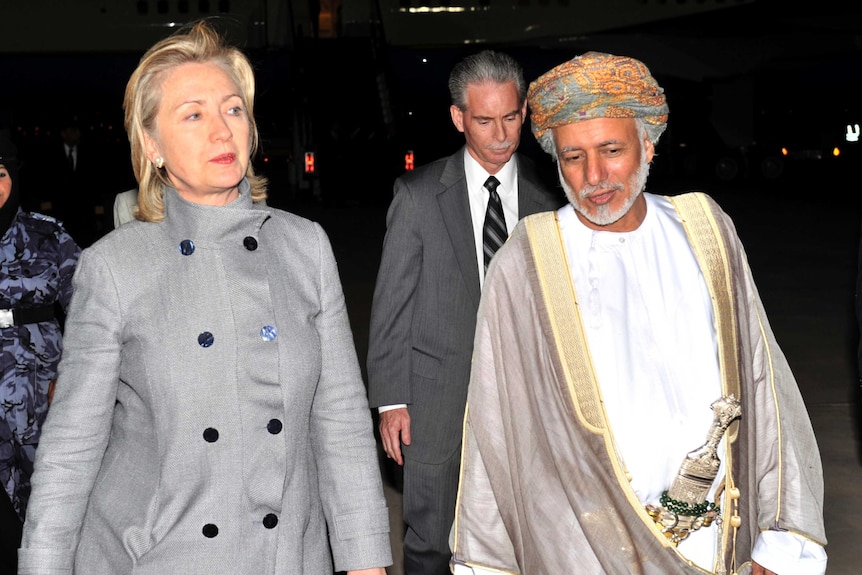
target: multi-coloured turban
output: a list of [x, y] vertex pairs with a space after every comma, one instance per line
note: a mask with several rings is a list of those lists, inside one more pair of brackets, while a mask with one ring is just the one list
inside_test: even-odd
[[580, 121], [598, 118], [641, 118], [646, 124], [651, 139], [655, 144], [667, 125], [668, 111], [663, 89], [659, 86], [645, 65], [636, 59], [597, 52], [588, 52], [554, 68], [531, 83], [528, 92], [528, 100], [531, 111], [532, 130], [538, 141], [544, 145], [542, 137], [549, 129]]

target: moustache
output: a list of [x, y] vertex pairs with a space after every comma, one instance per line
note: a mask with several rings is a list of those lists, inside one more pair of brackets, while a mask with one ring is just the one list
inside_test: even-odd
[[624, 191], [625, 187], [623, 184], [619, 183], [612, 184], [607, 182], [601, 182], [595, 185], [587, 185], [581, 188], [578, 194], [581, 199], [587, 199], [591, 195], [598, 192], [615, 191]]

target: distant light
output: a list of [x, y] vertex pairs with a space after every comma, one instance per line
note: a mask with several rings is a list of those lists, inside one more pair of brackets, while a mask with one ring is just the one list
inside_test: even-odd
[[422, 58], [422, 62], [425, 63], [429, 62], [428, 61], [427, 58]]
[[404, 157], [405, 159], [405, 171], [412, 171], [414, 168], [414, 154], [412, 150], [408, 150]]
[[305, 173], [310, 174], [315, 173], [315, 157], [314, 152], [306, 152], [304, 156]]
[[781, 150], [781, 154], [784, 156], [788, 156], [789, 154], [789, 152], [787, 148], [786, 147], [782, 147]]
[[415, 14], [418, 13], [460, 13], [465, 12], [465, 7], [452, 7], [436, 6], [432, 7], [426, 6], [418, 6], [420, 7], [399, 8], [399, 12], [407, 12]]
[[841, 153], [839, 148], [838, 147], [834, 147], [832, 151], [832, 155], [835, 157], [841, 156], [840, 155]]
[[858, 142], [860, 137], [860, 126], [857, 122], [857, 124], [847, 125], [846, 130], [845, 140], [848, 142]]

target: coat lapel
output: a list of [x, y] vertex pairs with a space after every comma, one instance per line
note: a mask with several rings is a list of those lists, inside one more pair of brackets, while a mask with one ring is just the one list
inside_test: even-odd
[[437, 196], [438, 203], [446, 229], [468, 292], [477, 307], [480, 299], [479, 272], [468, 194], [463, 161], [463, 148], [448, 159], [440, 180], [444, 188]]
[[532, 183], [538, 181], [538, 175], [530, 162], [526, 161], [522, 161], [519, 155], [515, 153], [514, 157], [518, 162], [518, 216], [519, 220], [528, 215], [539, 212], [549, 210], [548, 206], [541, 202], [545, 195]]

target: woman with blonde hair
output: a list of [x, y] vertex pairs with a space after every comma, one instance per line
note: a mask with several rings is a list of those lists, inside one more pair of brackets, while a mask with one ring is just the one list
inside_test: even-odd
[[336, 265], [327, 236], [318, 224], [265, 205], [266, 180], [254, 174], [250, 161], [258, 140], [253, 114], [254, 78], [250, 63], [240, 50], [226, 45], [210, 24], [203, 20], [157, 43], [143, 57], [125, 89], [125, 119], [139, 191], [137, 216], [83, 252], [75, 278], [75, 293], [67, 323], [67, 340], [54, 399], [37, 456], [30, 507], [23, 534], [19, 573], [139, 574], [191, 573], [332, 575], [333, 571], [380, 575], [391, 561], [388, 517], [369, 412]]

